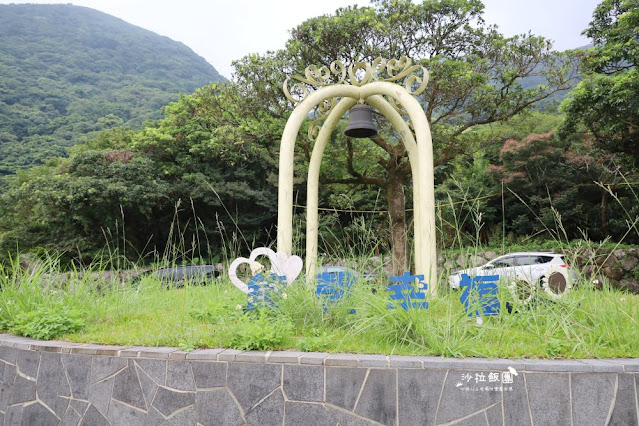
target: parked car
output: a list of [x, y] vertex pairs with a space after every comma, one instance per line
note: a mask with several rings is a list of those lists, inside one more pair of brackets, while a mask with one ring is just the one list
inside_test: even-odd
[[566, 265], [564, 255], [551, 252], [517, 252], [500, 256], [483, 265], [453, 272], [449, 277], [449, 285], [453, 288], [459, 288], [462, 274], [466, 274], [471, 277], [491, 275], [498, 275], [501, 282], [505, 282], [512, 291], [516, 291], [518, 298], [526, 300], [530, 298], [537, 285], [541, 286], [551, 297], [559, 297], [571, 288], [572, 284], [577, 281], [577, 273]]
[[164, 282], [179, 286], [184, 285], [186, 282], [191, 283], [204, 283], [212, 279], [218, 278], [220, 274], [215, 265], [194, 265], [192, 266], [179, 266], [159, 269], [153, 273], [155, 277]]

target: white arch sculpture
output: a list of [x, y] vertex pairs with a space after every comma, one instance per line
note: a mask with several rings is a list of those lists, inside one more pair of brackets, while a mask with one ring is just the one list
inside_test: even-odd
[[[318, 206], [319, 172], [324, 150], [332, 132], [343, 115], [357, 102], [364, 102], [374, 107], [389, 120], [395, 129], [401, 136], [409, 157], [413, 179], [415, 262], [415, 274], [423, 274], [432, 295], [436, 294], [436, 243], [433, 155], [430, 128], [423, 109], [413, 95], [423, 92], [428, 80], [427, 71], [420, 66], [412, 66], [408, 58], [387, 61], [378, 57], [372, 64], [360, 62], [349, 66], [350, 85], [346, 80], [346, 69], [341, 63], [335, 62], [329, 67], [318, 68], [310, 65], [306, 70], [306, 78], [292, 77], [304, 84], [321, 87], [309, 94], [305, 85], [296, 82], [293, 87], [301, 90], [301, 100], [289, 95], [288, 80], [284, 83], [284, 92], [291, 101], [299, 102], [287, 122], [281, 141], [279, 168], [277, 250], [286, 253], [289, 257], [292, 253], [294, 148], [297, 135], [302, 124], [312, 109], [317, 107], [324, 115], [312, 123], [309, 135], [317, 135], [310, 162], [307, 186], [306, 276], [314, 276], [316, 271], [318, 244]], [[408, 116], [413, 125], [415, 136], [402, 115]], [[424, 77], [409, 75], [421, 69]], [[393, 82], [404, 78], [405, 88]], [[412, 85], [421, 83], [417, 91], [411, 91]], [[390, 76], [382, 79], [379, 75], [385, 71]], [[340, 75], [339, 81], [335, 84], [330, 79]], [[324, 121], [320, 129], [318, 124]], [[364, 75], [360, 80], [357, 75]]]

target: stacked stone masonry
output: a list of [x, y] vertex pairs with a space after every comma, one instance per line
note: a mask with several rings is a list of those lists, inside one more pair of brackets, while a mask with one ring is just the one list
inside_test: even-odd
[[520, 360], [453, 359], [448, 358], [287, 352], [247, 352], [219, 349], [184, 352], [174, 348], [121, 347], [41, 341], [8, 335], [0, 335], [0, 421], [6, 425], [340, 425], [638, 425], [639, 359], [578, 360], [560, 361]]

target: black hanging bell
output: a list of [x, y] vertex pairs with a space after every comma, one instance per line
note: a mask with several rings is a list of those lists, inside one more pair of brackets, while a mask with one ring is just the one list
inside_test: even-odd
[[366, 104], [359, 104], [359, 103], [351, 108], [350, 113], [349, 122], [344, 131], [345, 136], [357, 138], [366, 138], [371, 137], [377, 134], [377, 128], [372, 119], [372, 111], [370, 106]]

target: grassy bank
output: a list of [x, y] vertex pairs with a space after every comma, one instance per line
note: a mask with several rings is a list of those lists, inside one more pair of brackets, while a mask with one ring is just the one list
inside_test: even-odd
[[203, 285], [168, 286], [149, 274], [125, 283], [113, 283], [96, 271], [92, 274], [70, 272], [59, 281], [54, 262], [45, 262], [37, 269], [29, 272], [16, 267], [0, 267], [0, 327], [3, 331], [38, 338], [109, 344], [180, 347], [185, 350], [212, 347], [264, 350], [296, 349], [310, 351], [437, 355], [461, 357], [595, 358], [616, 357], [636, 357], [639, 352], [639, 296], [608, 289], [596, 290], [585, 280], [559, 301], [551, 301], [541, 291], [532, 303], [519, 304], [506, 288], [500, 288], [501, 314], [486, 318], [481, 326], [466, 314], [458, 291], [441, 290], [437, 298], [430, 298], [428, 309], [388, 309], [389, 300], [384, 284], [356, 283], [352, 292], [339, 303], [327, 305], [315, 296], [314, 287], [297, 282], [286, 289], [286, 297], [280, 298], [271, 308], [245, 312], [247, 297], [224, 278], [210, 281]]

